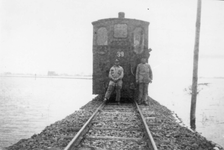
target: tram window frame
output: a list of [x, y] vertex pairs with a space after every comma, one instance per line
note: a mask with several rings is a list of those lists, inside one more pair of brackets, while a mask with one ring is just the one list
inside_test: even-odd
[[114, 31], [113, 29], [114, 35], [113, 33], [114, 38], [127, 38], [128, 36], [128, 25], [124, 23], [119, 23], [114, 25]]
[[108, 31], [106, 27], [101, 27], [97, 29], [96, 34], [96, 41], [97, 45], [108, 45], [108, 38], [109, 40], [108, 35]]

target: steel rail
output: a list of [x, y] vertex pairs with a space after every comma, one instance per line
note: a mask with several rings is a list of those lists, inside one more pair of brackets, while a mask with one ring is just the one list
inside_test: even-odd
[[71, 150], [76, 146], [78, 145], [80, 141], [80, 137], [83, 136], [84, 132], [89, 126], [89, 125], [93, 119], [99, 111], [101, 109], [105, 106], [105, 102], [103, 102], [95, 111], [92, 115], [88, 120], [82, 127], [74, 137], [64, 149], [65, 150]]
[[137, 103], [135, 101], [135, 104], [140, 114], [142, 121], [144, 125], [145, 130], [146, 130], [148, 138], [150, 141], [148, 143], [152, 144], [147, 146], [149, 146], [149, 148], [154, 148], [151, 150], [158, 150], [158, 149], [153, 138], [151, 133], [146, 122], [141, 110]]

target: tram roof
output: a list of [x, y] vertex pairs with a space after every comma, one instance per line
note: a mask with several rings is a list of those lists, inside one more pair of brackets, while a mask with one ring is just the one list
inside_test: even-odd
[[118, 14], [118, 18], [108, 18], [102, 19], [92, 22], [93, 25], [95, 25], [99, 23], [106, 22], [112, 21], [110, 22], [117, 21], [127, 21], [140, 22], [140, 23], [148, 25], [149, 23], [149, 22], [141, 20], [136, 19], [126, 18], [123, 16], [126, 15], [122, 12], [119, 12]]

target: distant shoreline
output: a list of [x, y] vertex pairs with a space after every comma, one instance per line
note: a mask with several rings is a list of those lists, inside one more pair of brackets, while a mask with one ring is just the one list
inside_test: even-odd
[[[0, 77], [20, 77], [35, 78], [55, 78], [70, 79], [92, 79], [92, 76], [90, 75], [86, 75], [80, 76], [82, 75], [78, 76], [80, 75], [74, 76], [63, 76], [57, 75], [53, 76], [43, 75], [35, 75], [37, 76], [33, 75], [0, 75]], [[197, 77], [200, 79], [204, 79], [202, 78], [207, 79], [224, 79], [224, 77]]]
[[69, 79], [92, 79], [92, 76], [50, 76], [42, 75], [44, 76], [39, 75], [35, 76], [36, 75], [0, 75], [0, 77], [17, 77], [32, 78], [54, 78]]
[[224, 77], [197, 77], [199, 78], [203, 78], [216, 79], [224, 79]]

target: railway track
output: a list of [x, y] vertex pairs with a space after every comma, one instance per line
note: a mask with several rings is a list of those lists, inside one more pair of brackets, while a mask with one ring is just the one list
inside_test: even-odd
[[99, 106], [89, 119], [65, 148], [64, 150], [103, 150], [107, 149], [112, 150], [125, 150], [123, 149], [129, 150], [133, 149], [134, 150], [138, 149], [145, 150], [158, 150], [152, 136], [149, 130], [144, 117], [140, 108], [135, 102], [118, 105], [115, 103], [104, 103]]

